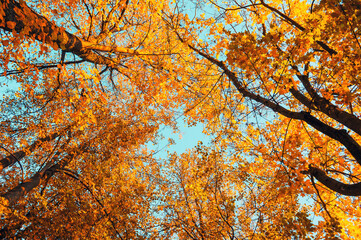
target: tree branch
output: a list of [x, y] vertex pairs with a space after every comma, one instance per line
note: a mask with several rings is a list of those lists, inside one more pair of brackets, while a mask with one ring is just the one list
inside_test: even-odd
[[311, 126], [317, 130], [321, 132], [344, 145], [358, 163], [361, 165], [361, 146], [348, 134], [346, 130], [342, 129], [341, 130], [337, 129], [334, 128], [324, 123], [318, 119], [307, 112], [301, 112], [303, 115], [303, 120]]
[[55, 50], [59, 47], [66, 52], [70, 52], [89, 62], [106, 65], [113, 68], [117, 68], [117, 64], [110, 59], [97, 54], [92, 50], [105, 51], [111, 51], [126, 54], [137, 54], [134, 50], [122, 47], [116, 47], [102, 46], [96, 43], [85, 41], [70, 33], [64, 29], [51, 22], [28, 7], [23, 0], [20, 4], [14, 0], [0, 0], [1, 5], [2, 4], [5, 15], [0, 17], [0, 28], [6, 31], [11, 32], [15, 31], [18, 34], [34, 38], [39, 41], [51, 45]]
[[351, 184], [346, 184], [336, 180], [326, 175], [326, 173], [322, 170], [316, 167], [314, 167], [310, 165], [308, 171], [305, 171], [301, 173], [309, 174], [315, 178], [325, 186], [331, 190], [343, 195], [350, 196], [361, 196], [361, 183]]
[[[326, 99], [319, 95], [316, 91], [312, 86], [307, 75], [303, 75], [297, 74], [298, 79], [299, 79], [306, 90], [309, 94], [312, 100], [310, 100], [304, 96], [302, 96], [294, 90], [292, 88], [290, 91], [293, 95], [293, 96], [310, 109], [314, 109], [322, 112], [340, 123], [344, 125], [358, 134], [361, 135], [361, 120], [355, 116], [341, 109]], [[297, 66], [292, 66], [292, 68], [299, 72]]]

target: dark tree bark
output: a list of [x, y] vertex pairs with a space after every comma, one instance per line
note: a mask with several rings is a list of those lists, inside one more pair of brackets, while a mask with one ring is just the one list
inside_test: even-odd
[[50, 166], [49, 167], [50, 163], [41, 170], [41, 171], [37, 173], [32, 177], [21, 183], [1, 196], [8, 200], [10, 205], [11, 205], [15, 204], [18, 200], [31, 191], [43, 183], [47, 182], [59, 169], [63, 168], [73, 159], [74, 155], [69, 155], [65, 157], [62, 160], [57, 163]]
[[325, 172], [318, 168], [311, 166], [309, 166], [309, 170], [303, 173], [308, 173], [315, 178], [321, 183], [325, 186], [331, 190], [343, 195], [350, 196], [361, 196], [361, 183], [351, 184], [346, 184], [327, 176]]

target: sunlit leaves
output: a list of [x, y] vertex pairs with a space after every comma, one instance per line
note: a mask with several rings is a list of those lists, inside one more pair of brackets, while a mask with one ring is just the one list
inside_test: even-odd
[[[11, 203], [1, 198], [2, 223], [1, 236], [22, 238], [26, 237], [98, 239], [108, 238], [141, 239], [149, 238], [240, 239], [328, 239], [358, 237], [357, 225], [360, 215], [356, 200], [340, 196], [324, 187], [309, 170], [318, 168], [330, 177], [346, 183], [358, 183], [360, 171], [357, 162], [357, 145], [360, 141], [359, 75], [361, 46], [359, 42], [360, 4], [356, 1], [214, 1], [198, 1], [193, 5], [187, 2], [107, 0], [101, 1], [66, 1], [18, 2], [10, 0], [1, 4], [1, 46], [0, 68], [6, 87], [1, 104], [1, 147], [3, 175], [0, 191]], [[189, 126], [202, 122], [211, 140], [210, 147], [199, 144], [195, 149], [179, 154], [169, 154], [168, 159], [156, 159], [145, 146], [148, 141], [157, 142], [161, 125], [176, 128], [176, 121], [183, 113]]]

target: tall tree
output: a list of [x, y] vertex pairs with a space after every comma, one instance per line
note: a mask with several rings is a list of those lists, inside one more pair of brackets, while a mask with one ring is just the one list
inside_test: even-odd
[[[197, 121], [200, 114], [207, 118], [209, 132], [217, 134], [215, 141], [222, 147], [235, 153], [242, 152], [247, 155], [256, 168], [256, 173], [264, 177], [273, 175], [269, 181], [278, 182], [272, 186], [287, 195], [299, 196], [308, 194], [318, 202], [324, 216], [337, 232], [337, 219], [341, 219], [344, 237], [359, 236], [352, 225], [361, 217], [360, 212], [353, 209], [358, 198], [344, 196], [361, 196], [361, 184], [359, 180], [361, 159], [360, 130], [360, 110], [359, 53], [361, 49], [360, 40], [359, 21], [360, 1], [354, 1], [240, 1], [234, 0], [226, 3], [221, 1], [198, 1], [193, 14], [185, 13], [178, 21], [172, 21], [173, 16], [168, 16], [168, 23], [178, 35], [179, 41], [190, 48], [197, 55], [218, 70], [205, 88], [199, 88], [205, 97], [203, 103], [187, 113], [191, 121]], [[270, 174], [263, 171], [264, 164], [273, 166], [275, 173], [283, 172], [283, 174]], [[315, 207], [313, 211], [318, 214], [320, 210]], [[263, 180], [262, 184], [270, 184]]]
[[171, 32], [158, 13], [170, 11], [167, 2], [117, 0], [113, 1], [27, 1], [3, 0], [0, 9], [1, 47], [1, 71], [4, 97], [1, 101], [1, 151], [0, 168], [2, 176], [0, 189], [2, 212], [0, 234], [2, 238], [73, 238], [88, 239], [111, 238], [130, 239], [141, 238], [149, 235], [155, 237], [156, 216], [151, 214], [156, 197], [154, 180], [149, 176], [157, 176], [156, 166], [144, 144], [157, 139], [159, 124], [174, 124], [172, 107], [182, 102], [182, 88], [178, 67], [172, 63], [180, 56], [185, 56], [184, 61], [192, 61], [193, 56], [181, 53], [189, 51], [182, 46], [174, 45], [175, 34]]

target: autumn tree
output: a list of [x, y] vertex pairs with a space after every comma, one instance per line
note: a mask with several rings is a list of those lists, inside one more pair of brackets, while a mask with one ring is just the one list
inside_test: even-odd
[[145, 1], [132, 2], [127, 0], [103, 1], [27, 1], [3, 0], [0, 7], [1, 55], [0, 65], [2, 78], [1, 123], [1, 154], [0, 165], [1, 175], [1, 220], [0, 237], [5, 238], [41, 238], [98, 239], [109, 238], [132, 239], [158, 236], [155, 229], [157, 217], [151, 213], [157, 197], [154, 179], [158, 168], [143, 144], [157, 139], [159, 125], [173, 125], [174, 106], [182, 103], [182, 95], [187, 94], [182, 88], [180, 70], [174, 63], [181, 55], [184, 61], [193, 61], [188, 49], [175, 44], [176, 36], [162, 19], [160, 12], [169, 12], [170, 6], [167, 2]]
[[[361, 124], [359, 103], [360, 85], [359, 80], [361, 44], [359, 27], [361, 2], [357, 1], [263, 1], [239, 1], [197, 1], [193, 9], [188, 9], [175, 22], [172, 14], [166, 20], [177, 34], [180, 42], [189, 47], [206, 64], [212, 65], [215, 72], [206, 84], [198, 83], [199, 92], [204, 96], [202, 102], [187, 112], [190, 122], [198, 121], [201, 115], [205, 120], [209, 133], [216, 134], [214, 138], [217, 145], [234, 153], [242, 153], [249, 156], [250, 162], [256, 166], [251, 172], [261, 177], [260, 185], [274, 185], [268, 191], [280, 191], [279, 197], [292, 196], [301, 201], [301, 196], [307, 196], [319, 203], [312, 206], [313, 213], [324, 218], [325, 222], [320, 223], [329, 232], [340, 233], [343, 238], [353, 237], [358, 238], [360, 213], [356, 207], [361, 191], [361, 184], [359, 179], [361, 159], [360, 128]], [[264, 166], [272, 166], [273, 172], [264, 172]]]

